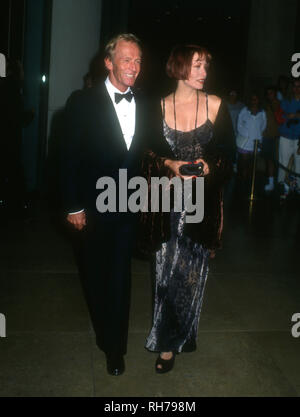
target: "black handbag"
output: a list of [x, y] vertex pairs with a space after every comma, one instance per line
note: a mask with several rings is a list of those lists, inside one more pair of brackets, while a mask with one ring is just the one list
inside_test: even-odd
[[182, 175], [189, 176], [203, 176], [204, 174], [204, 165], [201, 161], [200, 163], [194, 164], [193, 163], [187, 164], [182, 165], [179, 169], [179, 170]]

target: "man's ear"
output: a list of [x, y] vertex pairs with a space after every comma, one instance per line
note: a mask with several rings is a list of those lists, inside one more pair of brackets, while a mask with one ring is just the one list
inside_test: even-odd
[[111, 60], [109, 59], [111, 58], [106, 57], [104, 60], [105, 66], [107, 70], [111, 71], [113, 69], [113, 65]]

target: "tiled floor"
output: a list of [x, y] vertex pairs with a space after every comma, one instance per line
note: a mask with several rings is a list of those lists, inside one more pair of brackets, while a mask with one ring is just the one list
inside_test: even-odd
[[126, 359], [126, 372], [120, 378], [107, 375], [104, 354], [96, 347], [71, 248], [68, 240], [45, 210], [38, 211], [36, 219], [29, 222], [2, 219], [0, 242], [0, 312], [6, 316], [6, 338], [0, 338], [0, 396], [24, 397], [107, 397], [128, 396], [139, 397], [268, 396], [276, 397], [300, 395], [300, 338], [291, 337], [292, 314], [300, 311], [300, 283], [299, 262], [300, 212], [298, 203], [290, 202], [282, 206], [270, 199], [256, 201], [251, 218], [246, 203], [227, 202], [224, 235], [224, 248], [211, 263], [210, 271], [199, 328], [198, 348], [195, 353], [178, 355], [173, 372], [165, 375], [156, 375], [154, 371], [155, 355], [148, 352], [143, 347], [151, 322], [151, 286], [148, 262], [135, 259], [133, 263], [133, 286], [128, 352]]

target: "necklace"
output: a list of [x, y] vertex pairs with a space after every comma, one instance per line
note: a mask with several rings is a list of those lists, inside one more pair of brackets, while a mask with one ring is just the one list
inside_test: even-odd
[[[195, 130], [197, 126], [197, 120], [199, 104], [199, 92], [200, 91], [196, 90], [197, 98], [196, 110], [195, 123]], [[175, 132], [177, 132], [176, 119], [176, 114], [175, 97], [175, 91], [173, 94], [173, 100], [174, 114], [175, 130]]]
[[[174, 90], [173, 97], [174, 116], [175, 132], [175, 145], [178, 150], [177, 133], [176, 114], [175, 96], [175, 92]], [[199, 92], [200, 91], [196, 90], [197, 100], [196, 106], [195, 125], [195, 130], [197, 127], [197, 120], [199, 104]], [[193, 137], [193, 149], [195, 152], [195, 134]]]

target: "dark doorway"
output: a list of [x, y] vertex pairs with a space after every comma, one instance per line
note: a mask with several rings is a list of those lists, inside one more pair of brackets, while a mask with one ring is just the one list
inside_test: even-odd
[[8, 58], [22, 62], [24, 54], [24, 33], [25, 23], [24, 18], [25, 4], [25, 0], [2, 0], [1, 3], [0, 26], [0, 52], [4, 54]]

